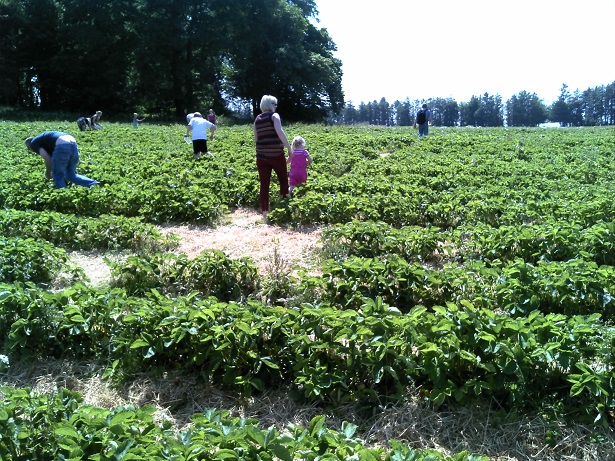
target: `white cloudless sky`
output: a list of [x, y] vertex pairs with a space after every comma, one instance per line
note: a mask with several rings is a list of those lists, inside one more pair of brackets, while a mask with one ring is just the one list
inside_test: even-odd
[[333, 55], [342, 61], [342, 85], [346, 102], [352, 101], [356, 105], [385, 97], [388, 102], [450, 96], [458, 102], [468, 101], [473, 95], [480, 96], [487, 92], [491, 95], [499, 94], [505, 102], [513, 95], [523, 91], [535, 94], [549, 104], [558, 97], [563, 84], [572, 92], [615, 82], [615, 0], [320, 0], [316, 0], [318, 11], [316, 26], [327, 29], [338, 50]]

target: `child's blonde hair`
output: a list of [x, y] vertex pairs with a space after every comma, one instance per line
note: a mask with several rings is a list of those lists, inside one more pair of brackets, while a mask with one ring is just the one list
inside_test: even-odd
[[305, 140], [301, 136], [297, 136], [293, 139], [292, 143], [292, 147], [295, 148], [301, 148], [305, 147]]

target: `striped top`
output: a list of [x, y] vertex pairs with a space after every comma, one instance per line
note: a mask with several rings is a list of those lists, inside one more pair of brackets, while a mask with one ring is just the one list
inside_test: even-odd
[[284, 145], [275, 130], [272, 118], [273, 112], [265, 112], [258, 115], [255, 120], [254, 127], [256, 135], [256, 146], [257, 158], [274, 158], [281, 155], [284, 156]]

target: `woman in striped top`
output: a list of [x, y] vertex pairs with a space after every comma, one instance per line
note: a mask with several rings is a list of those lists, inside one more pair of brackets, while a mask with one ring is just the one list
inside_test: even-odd
[[280, 197], [285, 198], [288, 194], [288, 179], [286, 157], [283, 148], [287, 149], [289, 156], [292, 151], [290, 144], [282, 127], [280, 116], [274, 111], [277, 107], [277, 99], [270, 95], [266, 95], [261, 98], [260, 107], [262, 113], [257, 116], [254, 123], [254, 135], [256, 147], [256, 162], [260, 183], [260, 203], [261, 211], [265, 220], [269, 211], [269, 190], [272, 170], [276, 173], [280, 187]]

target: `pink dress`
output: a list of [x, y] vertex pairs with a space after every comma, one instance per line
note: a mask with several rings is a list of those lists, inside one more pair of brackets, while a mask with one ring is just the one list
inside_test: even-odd
[[290, 167], [289, 178], [289, 186], [296, 186], [307, 182], [307, 169], [309, 153], [306, 149], [297, 149], [293, 151]]

